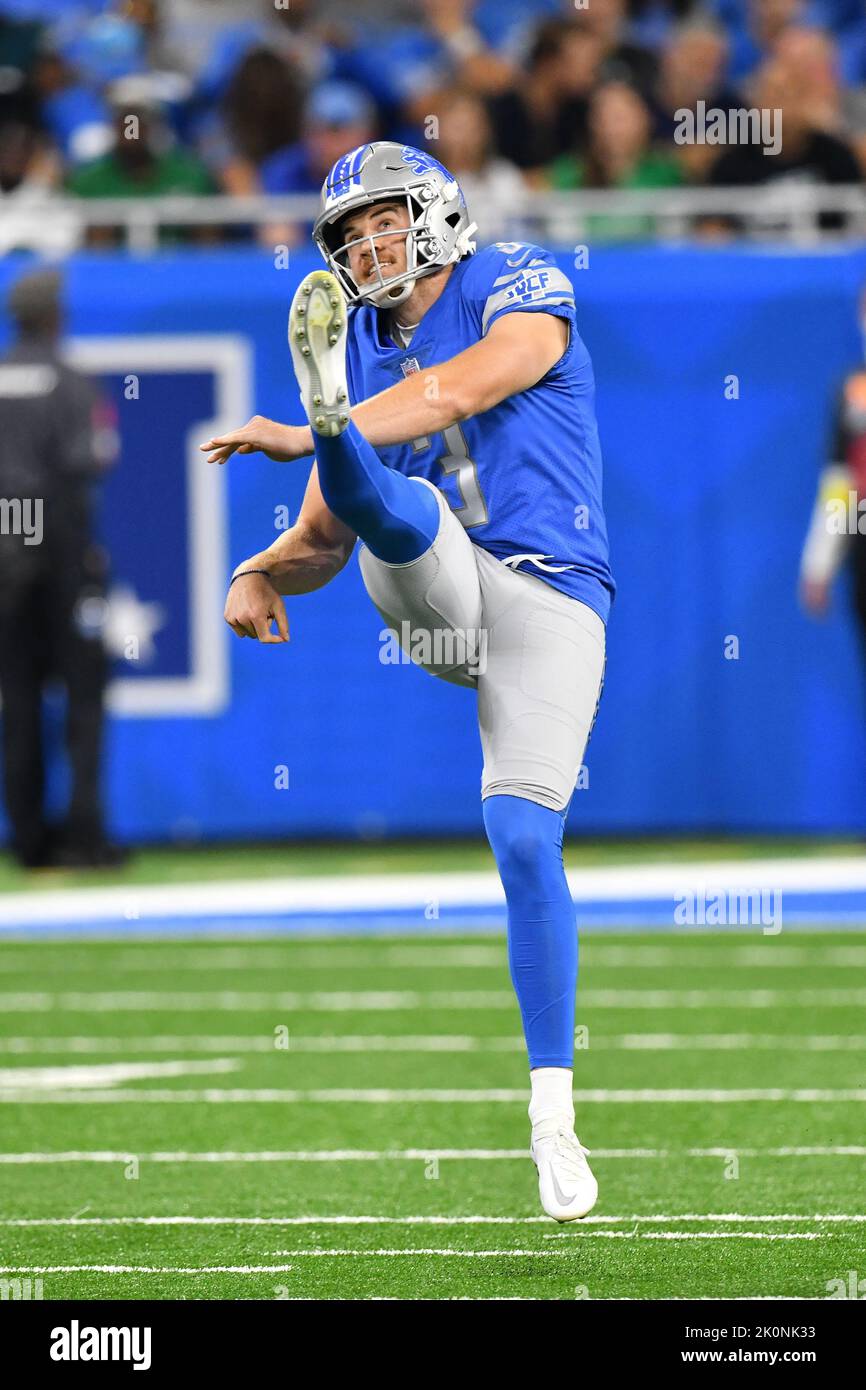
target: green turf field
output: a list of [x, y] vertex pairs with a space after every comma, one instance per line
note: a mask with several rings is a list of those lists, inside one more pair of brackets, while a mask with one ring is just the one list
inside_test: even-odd
[[587, 1221], [560, 1226], [541, 1216], [528, 1146], [525, 1066], [502, 942], [494, 937], [152, 942], [6, 941], [0, 947], [2, 1130], [0, 1170], [0, 1278], [42, 1277], [44, 1298], [506, 1298], [828, 1297], [828, 1281], [866, 1277], [866, 1028], [866, 944], [858, 934], [722, 932], [714, 934], [586, 935], [582, 946], [578, 1020], [590, 1043], [577, 1053], [578, 1135], [592, 1150], [600, 1203]]

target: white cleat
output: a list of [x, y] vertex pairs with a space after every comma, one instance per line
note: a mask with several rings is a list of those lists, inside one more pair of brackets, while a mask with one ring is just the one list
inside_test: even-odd
[[305, 276], [294, 297], [289, 314], [288, 339], [303, 406], [314, 433], [333, 436], [341, 433], [349, 423], [349, 404], [345, 362], [347, 308], [343, 292], [336, 277], [328, 270], [316, 270]]
[[598, 1185], [585, 1157], [591, 1152], [582, 1145], [568, 1123], [537, 1125], [533, 1132], [530, 1152], [538, 1172], [540, 1201], [544, 1211], [559, 1222], [578, 1219], [588, 1214], [595, 1204], [598, 1196]]

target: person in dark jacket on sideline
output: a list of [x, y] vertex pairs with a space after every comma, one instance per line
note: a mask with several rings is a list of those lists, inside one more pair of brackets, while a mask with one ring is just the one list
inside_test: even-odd
[[[107, 558], [92, 536], [92, 490], [114, 458], [108, 408], [89, 379], [64, 363], [59, 351], [63, 328], [62, 281], [58, 271], [40, 270], [20, 277], [12, 286], [7, 306], [16, 334], [13, 344], [0, 359], [0, 695], [2, 699], [3, 782], [12, 853], [22, 866], [102, 867], [120, 862], [126, 855], [105, 838], [100, 786], [104, 694], [109, 670], [103, 639]], [[65, 823], [49, 827], [45, 818], [42, 701], [44, 684], [59, 679], [67, 695], [66, 738], [71, 774], [71, 795]]]

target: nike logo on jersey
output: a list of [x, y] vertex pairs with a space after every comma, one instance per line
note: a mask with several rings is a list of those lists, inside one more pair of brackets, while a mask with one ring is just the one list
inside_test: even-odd
[[501, 562], [507, 566], [514, 568], [525, 561], [533, 563], [540, 569], [548, 573], [560, 573], [575, 568], [573, 564], [559, 565], [547, 565], [544, 561], [553, 559], [551, 555], [533, 554], [524, 554], [508, 557]]

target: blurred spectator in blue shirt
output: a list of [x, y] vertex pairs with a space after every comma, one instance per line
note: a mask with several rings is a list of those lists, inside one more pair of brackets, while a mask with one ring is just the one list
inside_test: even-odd
[[788, 25], [802, 22], [805, 12], [805, 0], [711, 0], [711, 8], [728, 30], [731, 43], [729, 73], [730, 80], [736, 83], [753, 73], [766, 58], [772, 45]]
[[59, 50], [66, 61], [84, 82], [93, 87], [100, 87], [106, 83], [144, 70], [146, 65], [145, 38], [143, 30], [128, 14], [111, 9], [101, 14], [83, 17], [79, 23], [57, 27], [56, 37]]
[[99, 13], [108, 7], [109, 0], [51, 0], [49, 13], [43, 0], [0, 0], [0, 6], [4, 14], [15, 20], [46, 22], [47, 18], [56, 21]]
[[265, 161], [261, 168], [261, 183], [263, 190], [269, 193], [292, 193], [319, 192], [329, 169], [343, 154], [373, 138], [375, 131], [375, 108], [366, 93], [354, 84], [333, 81], [325, 83], [313, 91], [305, 112], [303, 138], [298, 142], [278, 151]]
[[33, 78], [40, 100], [42, 123], [58, 146], [65, 164], [73, 166], [100, 157], [112, 144], [111, 111], [101, 92], [82, 81], [65, 57], [54, 46], [52, 39], [48, 34], [45, 48], [35, 64]]
[[[265, 192], [274, 194], [319, 193], [329, 169], [346, 152], [376, 137], [376, 111], [371, 99], [361, 88], [348, 82], [326, 82], [313, 91], [304, 114], [304, 128], [301, 140], [277, 152], [263, 162], [260, 172], [261, 187]], [[267, 244], [283, 243], [292, 245], [309, 235], [309, 226], [301, 224], [282, 228], [270, 227], [263, 229], [263, 241]]]

